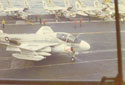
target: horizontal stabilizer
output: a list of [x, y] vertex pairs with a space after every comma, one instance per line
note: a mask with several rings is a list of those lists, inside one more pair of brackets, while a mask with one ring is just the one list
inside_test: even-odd
[[11, 46], [7, 46], [6, 50], [9, 51], [15, 51], [20, 52], [21, 50], [19, 48]]
[[37, 56], [31, 55], [19, 54], [12, 54], [12, 56], [18, 59], [28, 60], [35, 61], [40, 61], [46, 58], [47, 57], [41, 56]]

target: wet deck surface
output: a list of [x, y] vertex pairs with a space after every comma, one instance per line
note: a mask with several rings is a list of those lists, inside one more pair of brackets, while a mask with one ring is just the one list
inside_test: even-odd
[[[51, 26], [55, 32], [61, 32], [81, 33], [82, 33], [79, 37], [79, 38], [84, 40], [91, 44], [91, 48], [88, 52], [83, 52], [83, 54], [77, 56], [77, 58], [76, 62], [71, 62], [71, 57], [63, 56], [58, 56], [54, 55], [49, 57], [45, 60], [39, 62], [35, 62], [20, 60], [13, 58], [11, 55], [12, 52], [6, 52], [4, 47], [1, 46], [0, 53], [0, 64], [1, 69], [0, 72], [0, 78], [23, 79], [31, 79], [50, 80], [66, 80], [93, 81], [100, 81], [103, 76], [111, 77], [115, 77], [117, 74], [117, 57], [116, 42], [115, 27], [115, 23], [113, 22], [92, 22], [90, 23], [86, 22], [82, 23], [82, 27], [78, 24], [76, 27], [73, 22], [69, 22], [65, 23], [48, 23], [47, 25]], [[10, 33], [34, 33], [42, 26], [40, 25], [6, 25], [6, 27], [3, 32]], [[124, 28], [125, 24], [121, 24], [122, 32], [122, 42], [124, 42], [125, 42], [125, 30]], [[125, 54], [125, 44], [123, 43], [123, 54]], [[123, 57], [124, 58], [123, 60], [125, 65], [125, 57]], [[125, 72], [125, 67], [124, 70]]]

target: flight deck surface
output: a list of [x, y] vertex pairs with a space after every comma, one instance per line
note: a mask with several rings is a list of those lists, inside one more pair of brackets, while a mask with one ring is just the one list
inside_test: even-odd
[[[117, 56], [116, 41], [115, 22], [83, 22], [81, 26], [81, 28], [79, 22], [76, 27], [74, 23], [75, 22], [63, 22], [59, 23], [47, 23], [47, 26], [51, 26], [55, 32], [68, 32], [76, 34], [80, 34], [79, 38], [84, 40], [88, 42], [91, 46], [91, 50], [83, 52], [83, 54], [77, 56], [77, 58], [75, 62], [71, 62], [71, 56], [59, 56], [53, 55], [42, 61], [37, 62], [29, 61], [19, 60], [11, 56], [11, 52], [7, 52], [5, 51], [5, 47], [1, 46], [0, 53], [0, 61], [1, 65], [0, 76], [1, 79], [36, 79], [45, 81], [49, 80], [51, 81], [56, 80], [83, 81], [100, 81], [103, 76], [111, 77], [115, 77], [117, 74]], [[38, 24], [32, 25], [13, 25], [9, 24], [8, 26], [7, 24], [4, 30], [5, 33], [34, 33], [42, 26]], [[125, 41], [124, 36], [125, 38], [125, 32], [124, 28], [125, 24], [121, 24], [122, 42], [124, 42]], [[123, 43], [122, 48], [123, 46], [123, 54], [125, 54], [125, 44]], [[123, 56], [123, 61], [125, 61], [125, 59]], [[3, 27], [1, 26], [0, 26], [1, 29]]]

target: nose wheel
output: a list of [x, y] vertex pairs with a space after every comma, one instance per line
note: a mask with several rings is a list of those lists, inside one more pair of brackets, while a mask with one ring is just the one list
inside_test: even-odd
[[72, 58], [72, 62], [75, 62], [75, 58]]
[[75, 62], [75, 55], [73, 55], [72, 58], [72, 62]]

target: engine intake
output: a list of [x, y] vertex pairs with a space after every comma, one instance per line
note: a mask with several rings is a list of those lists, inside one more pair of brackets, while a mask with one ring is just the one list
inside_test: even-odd
[[22, 44], [17, 41], [13, 40], [9, 40], [9, 43], [17, 45], [18, 45]]

